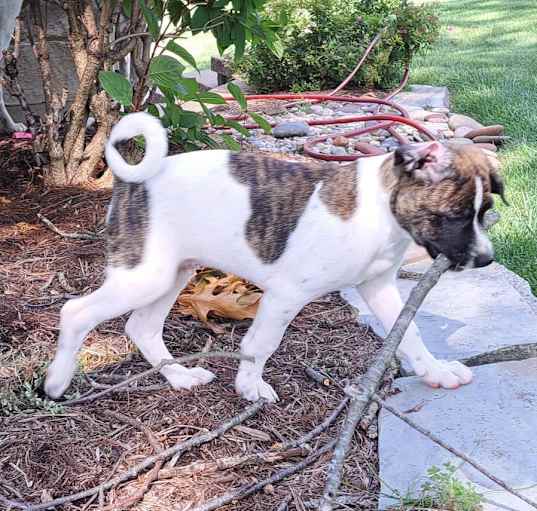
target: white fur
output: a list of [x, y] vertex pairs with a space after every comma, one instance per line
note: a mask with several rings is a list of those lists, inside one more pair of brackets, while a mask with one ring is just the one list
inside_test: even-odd
[[475, 177], [476, 193], [474, 199], [474, 208], [475, 212], [473, 221], [473, 225], [476, 238], [475, 248], [473, 250], [474, 256], [485, 255], [492, 259], [494, 254], [492, 243], [486, 235], [482, 227], [479, 222], [478, 216], [482, 206], [484, 189], [483, 186], [482, 178], [478, 177]]
[[[102, 321], [134, 310], [125, 329], [152, 365], [171, 357], [161, 338], [164, 321], [178, 294], [185, 285], [197, 265], [209, 266], [240, 275], [256, 284], [265, 291], [257, 316], [241, 343], [241, 353], [254, 357], [255, 362], [241, 362], [236, 380], [237, 391], [246, 399], [255, 400], [262, 397], [275, 402], [278, 394], [261, 378], [265, 363], [277, 348], [288, 325], [305, 304], [329, 292], [356, 285], [373, 311], [389, 330], [403, 306], [396, 285], [396, 273], [411, 238], [397, 223], [390, 209], [389, 194], [381, 184], [380, 168], [386, 155], [359, 160], [356, 166], [360, 184], [357, 211], [347, 222], [330, 213], [320, 199], [318, 186], [287, 243], [285, 252], [272, 264], [262, 263], [245, 238], [245, 225], [251, 214], [248, 187], [230, 175], [228, 151], [199, 151], [163, 158], [162, 128], [156, 129], [154, 120], [145, 115], [135, 114], [124, 118], [112, 131], [111, 142], [140, 132], [146, 135], [146, 156], [142, 166], [130, 168], [107, 146], [107, 159], [114, 173], [129, 181], [144, 181], [150, 198], [150, 222], [142, 262], [133, 269], [107, 267], [105, 282], [101, 288], [88, 296], [67, 302], [62, 310], [58, 351], [48, 373], [45, 388], [50, 397], [59, 397], [68, 386], [74, 372], [76, 355], [87, 333]], [[424, 346], [416, 326], [412, 323], [398, 352], [429, 385], [453, 388], [471, 381], [471, 372], [461, 364], [437, 361]], [[200, 368], [188, 369], [177, 364], [163, 369], [162, 373], [175, 388], [187, 388], [210, 381], [214, 375]]]

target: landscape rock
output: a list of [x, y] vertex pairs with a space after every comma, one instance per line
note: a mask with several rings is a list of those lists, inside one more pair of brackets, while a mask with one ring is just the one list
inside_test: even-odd
[[369, 143], [357, 141], [358, 142], [354, 142], [354, 148], [364, 154], [378, 155], [386, 153], [386, 150], [382, 148]]
[[418, 108], [419, 109], [414, 109], [409, 111], [409, 117], [414, 120], [420, 121], [424, 121], [426, 117], [430, 116], [430, 112], [426, 110]]
[[[468, 270], [461, 272], [447, 272], [429, 294], [417, 314], [416, 321], [426, 345], [437, 358], [449, 360], [457, 360], [503, 347], [532, 342], [537, 342], [537, 307], [516, 287], [511, 284], [510, 272], [496, 262], [484, 268]], [[343, 298], [360, 310], [359, 320], [371, 326], [379, 335], [385, 335], [384, 331], [357, 292], [352, 288], [342, 291]], [[400, 278], [397, 283], [404, 301], [408, 298], [411, 289], [416, 285], [416, 281]], [[428, 260], [405, 266], [408, 271], [424, 272], [429, 265]], [[537, 425], [537, 411], [535, 418]]]
[[[441, 438], [446, 443], [464, 452], [496, 476], [514, 488], [521, 489], [524, 495], [535, 500], [537, 496], [537, 436], [535, 430], [537, 423], [537, 358], [486, 365], [474, 368], [474, 381], [456, 390], [430, 389], [415, 377], [396, 380], [395, 385], [402, 392], [388, 397], [387, 402], [400, 411], [413, 410], [407, 417]], [[399, 502], [386, 496], [396, 492], [403, 496], [417, 497], [426, 478], [427, 470], [433, 466], [441, 468], [447, 461], [458, 467], [455, 476], [463, 482], [471, 482], [485, 499], [484, 509], [528, 511], [530, 506], [504, 491], [475, 469], [383, 409], [379, 417], [379, 446], [381, 493], [379, 508], [384, 509]]]
[[332, 143], [336, 146], [343, 147], [347, 147], [349, 144], [349, 139], [343, 136], [337, 136], [333, 138], [333, 142]]
[[497, 150], [498, 150], [496, 145], [488, 143], [475, 143], [474, 145], [477, 147], [479, 147], [484, 150], [487, 150], [493, 152], [497, 152]]
[[414, 85], [410, 87], [410, 91], [399, 92], [392, 100], [404, 107], [436, 108], [449, 108], [449, 93], [447, 87], [438, 87], [426, 85]]
[[458, 138], [461, 138], [466, 137], [467, 134], [472, 131], [472, 128], [470, 128], [466, 126], [460, 126], [454, 130], [454, 136]]
[[330, 152], [332, 155], [341, 156], [346, 155], [348, 154], [346, 150], [342, 147], [338, 146], [333, 146], [330, 151]]
[[462, 137], [454, 137], [448, 140], [447, 139], [447, 143], [455, 145], [464, 145], [473, 144], [474, 142], [470, 139], [469, 139]]
[[493, 125], [477, 129], [473, 129], [468, 132], [465, 136], [472, 139], [479, 136], [499, 136], [503, 135], [504, 131], [504, 127], [501, 125]]
[[508, 137], [502, 136], [477, 136], [472, 139], [474, 143], [484, 143], [501, 144], [507, 140], [508, 140]]
[[446, 115], [442, 114], [433, 113], [426, 116], [424, 120], [428, 122], [437, 123], [446, 123], [448, 122], [448, 118]]
[[347, 114], [352, 113], [359, 115], [363, 114], [367, 107], [363, 104], [359, 103], [344, 103], [340, 105], [339, 110]]
[[277, 138], [281, 138], [303, 136], [307, 136], [310, 132], [310, 126], [306, 122], [300, 121], [286, 121], [288, 122], [283, 122], [275, 126], [272, 131], [273, 136]]
[[485, 127], [477, 121], [468, 116], [460, 114], [453, 114], [449, 119], [449, 126], [454, 132], [458, 128], [462, 126], [467, 127], [473, 129], [479, 129]]

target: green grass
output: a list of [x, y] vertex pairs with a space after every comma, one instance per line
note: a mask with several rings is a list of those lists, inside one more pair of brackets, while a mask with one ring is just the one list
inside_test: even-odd
[[412, 82], [448, 86], [454, 111], [472, 116], [484, 124], [503, 124], [512, 140], [500, 153], [510, 207], [505, 207], [496, 201], [503, 220], [491, 231], [498, 261], [529, 281], [534, 293], [537, 293], [537, 6], [533, 0], [441, 0], [436, 3], [439, 7], [443, 26], [441, 40], [430, 53], [416, 60], [412, 68]]

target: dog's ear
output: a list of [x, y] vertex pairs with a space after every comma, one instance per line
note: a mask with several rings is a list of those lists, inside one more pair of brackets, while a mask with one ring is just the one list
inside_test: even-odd
[[438, 142], [429, 142], [403, 145], [395, 150], [394, 163], [394, 168], [401, 173], [408, 173], [418, 180], [433, 183], [437, 183], [454, 174], [450, 165], [451, 161], [450, 153], [443, 145]]
[[484, 152], [487, 158], [489, 165], [489, 175], [490, 179], [491, 193], [499, 195], [504, 203], [504, 204], [509, 205], [505, 195], [505, 188], [503, 180], [500, 174], [500, 162], [496, 154], [492, 152], [484, 150]]

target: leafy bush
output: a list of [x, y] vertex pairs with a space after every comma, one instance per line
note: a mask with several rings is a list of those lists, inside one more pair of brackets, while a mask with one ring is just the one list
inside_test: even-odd
[[400, 80], [404, 68], [416, 53], [430, 46], [437, 39], [439, 23], [433, 6], [413, 6], [405, 0], [271, 0], [265, 5], [265, 14], [278, 21], [280, 28], [279, 33], [283, 48], [283, 55], [277, 55], [262, 41], [253, 41], [237, 68], [238, 72], [242, 74], [248, 82], [262, 92], [277, 90], [321, 90], [337, 86], [352, 70], [370, 42], [379, 31], [383, 30], [382, 39], [349, 85], [356, 87], [390, 87]]

